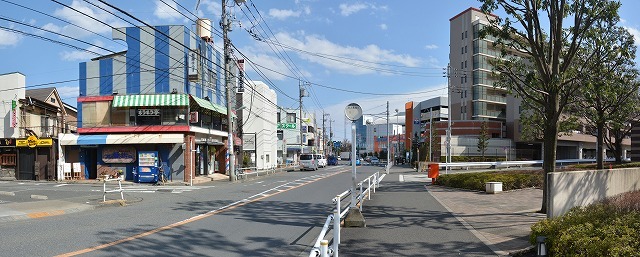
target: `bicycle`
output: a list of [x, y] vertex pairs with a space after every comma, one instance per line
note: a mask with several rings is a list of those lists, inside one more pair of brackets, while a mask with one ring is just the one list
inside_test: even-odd
[[163, 168], [161, 167], [160, 166], [159, 171], [158, 180], [156, 184], [159, 185], [165, 185], [167, 182], [168, 181], [165, 173]]

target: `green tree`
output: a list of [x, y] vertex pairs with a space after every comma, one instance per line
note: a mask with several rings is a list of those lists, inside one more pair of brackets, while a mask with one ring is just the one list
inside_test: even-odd
[[[481, 0], [484, 13], [489, 13], [501, 8], [507, 14], [506, 18], [494, 18], [481, 34], [495, 36], [495, 45], [502, 49], [502, 57], [494, 62], [494, 67], [499, 80], [495, 85], [505, 87], [521, 99], [524, 106], [531, 111], [531, 116], [541, 121], [541, 132], [544, 144], [543, 155], [543, 169], [546, 173], [555, 172], [557, 139], [566, 109], [574, 100], [580, 86], [578, 82], [584, 68], [585, 63], [576, 58], [582, 42], [587, 36], [589, 30], [596, 22], [615, 22], [619, 21], [618, 10], [621, 3], [605, 0]], [[547, 213], [547, 184], [545, 179], [541, 212]]]
[[[625, 130], [630, 130], [621, 125], [630, 123], [630, 115], [637, 115], [638, 84], [636, 80], [638, 76], [634, 61], [636, 49], [632, 35], [624, 28], [611, 23], [598, 22], [589, 30], [588, 37], [583, 43], [583, 47], [580, 56], [590, 65], [586, 68], [590, 71], [582, 77], [583, 82], [581, 101], [578, 101], [576, 113], [581, 114], [582, 120], [587, 126], [595, 128], [593, 135], [596, 136], [597, 154], [596, 152], [597, 169], [603, 169], [603, 155], [606, 137], [609, 147], [617, 149], [616, 160], [621, 163], [621, 137]], [[611, 124], [611, 136], [606, 131]], [[614, 141], [610, 136], [619, 137]]]
[[477, 151], [481, 153], [482, 161], [486, 160], [485, 159], [485, 153], [488, 147], [490, 138], [488, 134], [488, 130], [486, 121], [483, 121], [480, 128], [480, 133], [478, 138]]

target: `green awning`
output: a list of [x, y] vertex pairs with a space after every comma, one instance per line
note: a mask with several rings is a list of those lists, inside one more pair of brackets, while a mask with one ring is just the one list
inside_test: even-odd
[[188, 106], [188, 96], [185, 94], [156, 94], [152, 95], [130, 95], [114, 96], [112, 104], [113, 107], [131, 107], [154, 106]]
[[192, 95], [191, 94], [191, 98], [195, 101], [197, 105], [203, 108], [217, 112], [224, 115], [227, 115], [227, 109], [224, 107], [213, 103], [207, 100], [196, 97]]

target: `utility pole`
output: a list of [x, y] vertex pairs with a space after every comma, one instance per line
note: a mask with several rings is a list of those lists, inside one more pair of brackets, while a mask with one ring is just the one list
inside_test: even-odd
[[329, 119], [330, 126], [330, 130], [329, 137], [331, 144], [330, 153], [335, 155], [334, 150], [335, 150], [334, 147], [335, 146], [333, 141], [332, 139], [333, 135], [332, 128], [332, 121], [334, 120]]
[[386, 105], [387, 127], [386, 131], [387, 137], [387, 166], [390, 162], [390, 141], [389, 124], [389, 101], [387, 101]]
[[231, 74], [230, 70], [231, 54], [230, 41], [228, 37], [228, 32], [230, 29], [230, 23], [227, 16], [226, 9], [226, 0], [222, 0], [222, 17], [221, 24], [223, 32], [224, 54], [225, 83], [225, 87], [227, 107], [228, 139], [226, 158], [226, 166], [228, 169], [230, 181], [235, 181], [236, 179], [234, 147], [232, 115], [231, 82]]
[[326, 114], [323, 110], [322, 128], [322, 134], [323, 154], [326, 155], [327, 153], [326, 149], [327, 149], [326, 135], [325, 128], [325, 121], [328, 120], [324, 117], [331, 115], [330, 114]]
[[299, 116], [300, 124], [300, 129], [299, 127], [300, 133], [300, 153], [301, 155], [304, 151], [303, 140], [303, 130], [302, 132], [303, 124], [303, 118], [302, 102], [302, 98], [304, 95], [304, 89], [301, 81], [299, 81], [299, 108], [300, 118]]

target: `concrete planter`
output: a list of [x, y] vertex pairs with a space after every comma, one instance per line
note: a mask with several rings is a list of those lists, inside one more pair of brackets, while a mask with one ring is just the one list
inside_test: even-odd
[[485, 187], [485, 189], [486, 193], [491, 194], [495, 194], [501, 192], [502, 192], [502, 182], [486, 182]]

